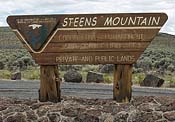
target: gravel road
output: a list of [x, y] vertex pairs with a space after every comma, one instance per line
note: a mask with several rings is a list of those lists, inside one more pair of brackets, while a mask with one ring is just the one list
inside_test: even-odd
[[[99, 98], [101, 99], [112, 98], [113, 93], [112, 89], [112, 85], [99, 84], [93, 83], [95, 84], [79, 83], [67, 83], [63, 82], [61, 85], [61, 89], [62, 95], [69, 96], [76, 96], [84, 98]], [[4, 80], [0, 80], [0, 97], [3, 96], [10, 97], [14, 97], [26, 99], [29, 98], [33, 99], [34, 98], [38, 98], [39, 81], [38, 80], [28, 81], [23, 80], [17, 81]], [[133, 90], [132, 92], [133, 96], [175, 96], [175, 89], [165, 88], [153, 88], [133, 86]]]

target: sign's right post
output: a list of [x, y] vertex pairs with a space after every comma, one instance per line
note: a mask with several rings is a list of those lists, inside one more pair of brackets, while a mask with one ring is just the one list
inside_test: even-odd
[[132, 65], [119, 65], [115, 64], [114, 76], [113, 91], [113, 99], [117, 101], [118, 102], [129, 102], [131, 100], [132, 94], [132, 87], [131, 89], [132, 82], [131, 84], [132, 76]]

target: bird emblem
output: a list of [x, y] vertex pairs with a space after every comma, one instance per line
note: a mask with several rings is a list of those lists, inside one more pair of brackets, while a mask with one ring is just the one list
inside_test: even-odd
[[37, 28], [39, 28], [43, 25], [35, 24], [30, 24], [32, 25], [28, 25], [28, 27], [32, 27], [33, 30]]

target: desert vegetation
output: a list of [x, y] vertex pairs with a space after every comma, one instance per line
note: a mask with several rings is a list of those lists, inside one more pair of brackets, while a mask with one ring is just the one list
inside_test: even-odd
[[[175, 36], [163, 33], [159, 33], [155, 38], [151, 44], [140, 57], [136, 64], [133, 65], [133, 79], [134, 83], [139, 83], [144, 78], [145, 74], [151, 73], [163, 78], [168, 82], [175, 82], [175, 77], [173, 77], [175, 73]], [[31, 56], [22, 46], [22, 45], [13, 32], [7, 27], [1, 27], [0, 30], [0, 78], [2, 79], [6, 79], [10, 78], [11, 73], [18, 70], [22, 72], [22, 78], [25, 79], [39, 79], [39, 67], [34, 61]], [[93, 71], [100, 72], [100, 67], [101, 69], [102, 65], [59, 65], [59, 66], [61, 77], [63, 77], [64, 73], [69, 69], [74, 69], [81, 73], [83, 77], [84, 81], [88, 71]], [[113, 74], [111, 73], [104, 73], [104, 79], [106, 83], [112, 83], [113, 79]]]

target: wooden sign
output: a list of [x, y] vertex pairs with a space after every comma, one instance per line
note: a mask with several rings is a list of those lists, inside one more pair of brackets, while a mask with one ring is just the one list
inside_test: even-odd
[[30, 53], [36, 62], [41, 65], [41, 80], [39, 96], [39, 101], [50, 101], [55, 102], [60, 101], [60, 87], [59, 74], [56, 67], [57, 64], [115, 64], [114, 78], [113, 93], [113, 98], [119, 102], [127, 102], [131, 100], [131, 94], [132, 64], [136, 62], [139, 57], [157, 34], [168, 18], [166, 14], [162, 13], [124, 13], [120, 14], [89, 14], [57, 15], [42, 15], [10, 16], [6, 19], [8, 23], [12, 29], [21, 40], [24, 45]]
[[115, 64], [132, 64], [136, 62], [136, 61], [149, 44], [154, 37], [156, 35], [167, 19], [166, 14], [162, 13], [139, 13], [135, 14], [95, 14], [61, 15], [53, 15], [19, 16], [9, 16], [7, 20], [9, 24], [12, 29], [21, 40], [32, 56], [38, 64], [42, 65], [65, 64], [104, 64], [108, 63]]

